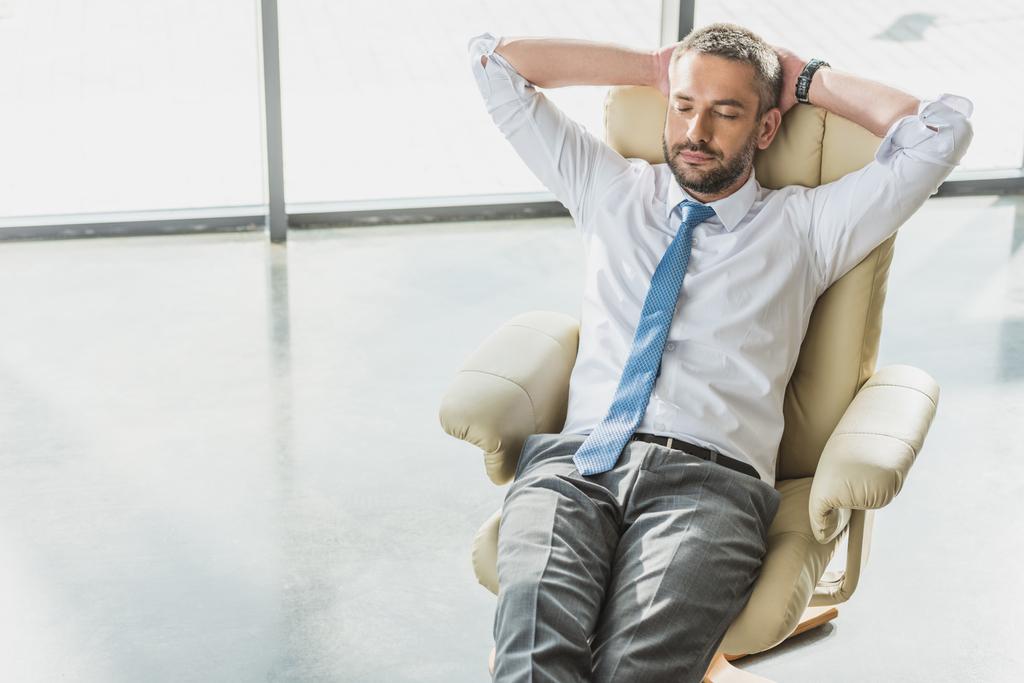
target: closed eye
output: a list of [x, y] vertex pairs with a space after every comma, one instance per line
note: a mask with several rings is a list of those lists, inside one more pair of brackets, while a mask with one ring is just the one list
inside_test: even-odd
[[[735, 115], [726, 115], [719, 112], [713, 112], [718, 116], [722, 118], [731, 119], [735, 119], [739, 117]], [[675, 107], [676, 111], [683, 112], [690, 111], [691, 108], [687, 107], [688, 108], [683, 108]]]

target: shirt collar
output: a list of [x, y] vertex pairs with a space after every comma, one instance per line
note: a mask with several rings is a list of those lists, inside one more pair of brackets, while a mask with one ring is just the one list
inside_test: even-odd
[[[754, 201], [757, 191], [757, 184], [754, 168], [751, 167], [750, 176], [743, 186], [728, 196], [708, 203], [715, 210], [715, 214], [726, 230], [731, 232], [748, 213]], [[686, 198], [696, 202], [700, 202], [683, 189], [673, 175], [669, 184], [668, 195], [666, 203], [666, 218], [670, 218], [675, 208]]]

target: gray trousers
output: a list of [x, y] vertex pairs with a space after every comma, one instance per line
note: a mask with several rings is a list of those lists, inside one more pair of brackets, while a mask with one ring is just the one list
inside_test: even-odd
[[505, 496], [499, 528], [497, 567], [499, 590], [494, 625], [496, 652], [494, 680], [500, 683], [571, 683], [581, 681], [628, 683], [700, 683], [731, 622], [747, 603], [766, 551], [767, 533], [781, 501], [781, 494], [766, 482], [675, 449], [644, 441], [630, 441], [612, 470], [584, 477], [571, 460], [586, 434], [533, 434], [524, 443], [514, 480]]

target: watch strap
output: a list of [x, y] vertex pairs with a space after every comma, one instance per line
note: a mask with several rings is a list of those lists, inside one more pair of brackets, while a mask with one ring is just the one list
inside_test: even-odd
[[829, 63], [817, 58], [812, 58], [804, 67], [797, 79], [796, 88], [796, 98], [799, 103], [809, 104], [808, 94], [811, 81], [815, 72], [822, 66], [831, 67]]

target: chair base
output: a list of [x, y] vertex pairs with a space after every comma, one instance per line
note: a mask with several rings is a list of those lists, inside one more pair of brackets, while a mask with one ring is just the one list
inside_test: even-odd
[[[702, 683], [775, 683], [769, 679], [742, 670], [729, 663], [742, 658], [748, 655], [729, 655], [719, 652], [712, 661]], [[832, 605], [823, 607], [808, 607], [802, 615], [800, 621], [795, 629], [783, 642], [799, 634], [822, 625], [838, 617], [838, 609]]]
[[[727, 655], [719, 652], [712, 661], [702, 683], [773, 683], [771, 680], [754, 674], [745, 672], [733, 666], [730, 662], [743, 658], [748, 655]], [[822, 625], [838, 617], [838, 609], [832, 605], [825, 607], [810, 607], [805, 610], [796, 628], [783, 642], [794, 636]], [[494, 646], [489, 654], [488, 667], [489, 671], [492, 677], [494, 672], [496, 650]]]

